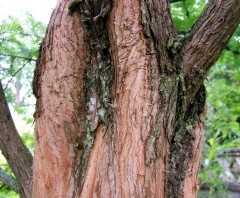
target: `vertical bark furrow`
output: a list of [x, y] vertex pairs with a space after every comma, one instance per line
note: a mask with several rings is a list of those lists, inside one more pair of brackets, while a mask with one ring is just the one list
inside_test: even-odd
[[[74, 187], [79, 191], [75, 194], [81, 194], [81, 189], [84, 185], [84, 177], [90, 154], [92, 151], [92, 155], [99, 151], [94, 150], [99, 148], [97, 146], [91, 151], [92, 147], [95, 143], [98, 145], [99, 140], [95, 140], [96, 133], [108, 133], [105, 135], [111, 135], [110, 126], [112, 123], [112, 106], [111, 108], [112, 101], [113, 67], [111, 61], [108, 33], [106, 23], [107, 22], [106, 17], [111, 8], [111, 1], [95, 1], [92, 0], [88, 1], [72, 1], [69, 7], [71, 15], [75, 11], [79, 11], [81, 22], [84, 29], [84, 39], [89, 48], [85, 53], [87, 57], [87, 63], [88, 65], [85, 71], [84, 83], [86, 108], [87, 112], [85, 127], [86, 127], [87, 138], [84, 143], [83, 158], [81, 164], [81, 174], [79, 180]], [[98, 130], [101, 122], [105, 126], [103, 130]], [[91, 183], [91, 187], [94, 183], [94, 179]], [[89, 183], [87, 179], [85, 183]], [[87, 178], [90, 178], [87, 173]], [[96, 176], [92, 178], [96, 178]]]
[[176, 114], [176, 119], [174, 123], [174, 133], [171, 140], [170, 144], [169, 167], [169, 172], [167, 175], [167, 197], [173, 197], [179, 198], [184, 197], [184, 192], [187, 175], [187, 171], [193, 162], [192, 161], [195, 155], [194, 150], [196, 139], [200, 140], [196, 136], [196, 132], [199, 118], [204, 111], [205, 102], [206, 98], [206, 93], [205, 88], [203, 84], [196, 96], [193, 104], [189, 107], [187, 107], [186, 102], [186, 97], [184, 97], [183, 93], [178, 95], [177, 106], [175, 114]]
[[[153, 197], [164, 190], [164, 185], [159, 185], [164, 178], [164, 167], [159, 164], [163, 164], [164, 156], [161, 159], [159, 154], [156, 158], [152, 152], [152, 163], [146, 167], [146, 146], [152, 131], [156, 131], [154, 124], [159, 128], [161, 127], [158, 117], [160, 115], [159, 110], [159, 99], [158, 86], [159, 88], [158, 64], [155, 54], [147, 54], [146, 41], [143, 37], [140, 21], [139, 4], [137, 1], [132, 1], [129, 5], [129, 1], [119, 1], [114, 5], [109, 26], [111, 42], [111, 49], [115, 70], [114, 101], [112, 105], [114, 114], [113, 121], [114, 126], [110, 129], [111, 136], [102, 134], [104, 131], [97, 131], [95, 141], [89, 159], [88, 164], [96, 163], [95, 158], [97, 152], [99, 154], [97, 165], [88, 167], [86, 174], [83, 190], [81, 194], [82, 197], [88, 196], [111, 197], [144, 197], [148, 196]], [[164, 144], [164, 139], [159, 134], [154, 138], [153, 147], [153, 153], [157, 147], [159, 153], [164, 153], [161, 149]], [[91, 177], [91, 173], [95, 173], [96, 177]], [[89, 194], [87, 189], [91, 189]]]
[[[141, 0], [141, 10], [143, 30], [145, 37], [149, 39], [148, 48], [148, 54], [157, 54], [160, 72], [163, 73], [165, 72], [170, 73], [174, 72], [176, 66], [171, 64], [172, 60], [170, 59], [173, 57], [169, 57], [168, 52], [166, 47], [170, 39], [174, 39], [177, 35], [172, 20], [169, 10], [169, 1], [159, 1], [153, 0], [149, 1]], [[165, 31], [161, 31], [164, 29]]]
[[[160, 83], [159, 89], [160, 95], [159, 101], [161, 114], [159, 125], [153, 122], [154, 132], [148, 140], [146, 156], [147, 164], [150, 166], [153, 160], [162, 156], [166, 164], [165, 170], [166, 184], [165, 188], [166, 192], [165, 197], [183, 197], [185, 180], [187, 174], [185, 170], [191, 165], [194, 154], [193, 155], [194, 135], [195, 125], [200, 111], [195, 109], [194, 105], [188, 108], [186, 98], [186, 88], [182, 64], [182, 59], [179, 53], [180, 48], [176, 51], [171, 50], [171, 47], [174, 46], [175, 35], [175, 30], [172, 24], [171, 18], [168, 12], [169, 11], [167, 3], [151, 1], [149, 2], [141, 1], [142, 9], [142, 21], [144, 34], [148, 42], [148, 47], [150, 51], [156, 53], [158, 58], [158, 62], [160, 69], [159, 79]], [[167, 140], [167, 144], [156, 144], [158, 139], [163, 139], [164, 136]], [[201, 106], [205, 104], [205, 100], [199, 105], [197, 101], [195, 105]], [[162, 28], [168, 30], [163, 33], [160, 33]], [[167, 149], [167, 153], [160, 149], [163, 148]], [[157, 15], [153, 14], [157, 11]], [[161, 151], [159, 152], [158, 146]]]

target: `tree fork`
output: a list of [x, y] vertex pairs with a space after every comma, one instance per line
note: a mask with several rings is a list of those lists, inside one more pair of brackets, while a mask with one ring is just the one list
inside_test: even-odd
[[[37, 68], [38, 77], [36, 81], [38, 103], [36, 121], [36, 143], [34, 163], [34, 195], [42, 197], [70, 196], [79, 197], [196, 197], [197, 185], [197, 176], [199, 171], [201, 155], [201, 143], [204, 127], [206, 93], [202, 81], [196, 85], [191, 83], [188, 78], [194, 73], [194, 65], [187, 69], [190, 46], [196, 32], [194, 27], [188, 38], [181, 42], [177, 39], [177, 34], [170, 15], [168, 1], [144, 0], [137, 1], [119, 0], [114, 1], [109, 17], [105, 18], [108, 14], [107, 9], [109, 1], [77, 1], [69, 6], [69, 1], [60, 0], [50, 22], [44, 42], [44, 50], [40, 57]], [[211, 1], [219, 6], [224, 1]], [[93, 8], [100, 3], [100, 9]], [[194, 61], [198, 63], [198, 57]]]

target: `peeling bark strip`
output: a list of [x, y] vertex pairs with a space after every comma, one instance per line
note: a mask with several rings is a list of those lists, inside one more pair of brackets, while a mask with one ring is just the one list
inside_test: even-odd
[[52, 14], [50, 22], [47, 29], [45, 38], [41, 45], [40, 51], [34, 75], [33, 86], [33, 90], [37, 100], [35, 119], [35, 145], [33, 190], [33, 197], [73, 197], [75, 192], [74, 185], [76, 179], [79, 179], [82, 173], [82, 163], [84, 156], [84, 144], [87, 137], [85, 126], [82, 124], [86, 122], [86, 111], [84, 87], [84, 74], [87, 63], [85, 53], [87, 48], [84, 42], [83, 35], [83, 31], [79, 17], [74, 18], [69, 15], [68, 3], [64, 0], [60, 0]]
[[112, 123], [112, 112], [110, 104], [112, 104], [112, 88], [114, 72], [112, 64], [111, 64], [109, 40], [106, 23], [106, 17], [110, 12], [112, 5], [111, 0], [85, 0], [81, 1], [75, 0], [70, 3], [69, 9], [71, 16], [75, 11], [79, 11], [81, 21], [85, 31], [85, 40], [89, 47], [87, 53], [87, 61], [88, 67], [86, 68], [84, 81], [85, 85], [86, 101], [87, 108], [86, 126], [87, 138], [84, 145], [84, 152], [81, 164], [81, 173], [80, 177], [76, 179], [75, 189], [79, 189], [76, 195], [80, 193], [79, 185], [83, 186], [84, 173], [86, 169], [88, 157], [96, 135], [96, 130], [100, 123], [105, 125], [106, 131]]

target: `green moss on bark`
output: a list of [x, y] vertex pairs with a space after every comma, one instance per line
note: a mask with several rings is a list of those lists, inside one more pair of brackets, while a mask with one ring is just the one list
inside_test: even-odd
[[86, 69], [84, 79], [84, 83], [86, 102], [86, 109], [87, 113], [85, 125], [86, 131], [85, 137], [81, 141], [82, 148], [79, 150], [77, 155], [81, 153], [82, 157], [81, 162], [77, 162], [76, 169], [81, 169], [81, 171], [77, 170], [76, 179], [76, 189], [82, 189], [78, 187], [82, 184], [84, 173], [86, 168], [87, 162], [96, 134], [96, 130], [100, 123], [104, 124], [106, 128], [111, 124], [112, 120], [112, 110], [110, 105], [112, 102], [112, 85], [114, 73], [113, 67], [111, 63], [110, 54], [110, 48], [108, 35], [106, 23], [106, 18], [101, 15], [96, 20], [96, 8], [94, 8], [95, 2], [92, 0], [87, 1], [81, 0], [73, 0], [70, 4], [69, 8], [69, 12], [72, 16], [76, 10], [80, 14], [81, 24], [84, 29], [84, 33], [85, 41], [89, 47], [86, 53], [87, 57], [87, 61], [88, 66]]

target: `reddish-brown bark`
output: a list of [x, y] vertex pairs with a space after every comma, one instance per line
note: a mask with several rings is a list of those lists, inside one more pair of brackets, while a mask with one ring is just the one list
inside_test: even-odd
[[52, 15], [51, 20], [46, 33], [46, 37], [41, 46], [40, 56], [38, 60], [38, 67], [35, 73], [34, 84], [34, 92], [37, 97], [37, 110], [35, 114], [36, 125], [35, 138], [34, 168], [33, 193], [33, 197], [72, 197], [74, 192], [74, 174], [73, 170], [78, 153], [76, 151], [82, 145], [78, 145], [79, 139], [81, 139], [85, 130], [84, 121], [85, 113], [83, 84], [83, 73], [86, 66], [85, 59], [85, 48], [83, 36], [83, 30], [81, 26], [79, 17], [71, 17], [68, 13], [68, 9], [67, 2], [63, 1], [59, 1], [58, 5]]
[[[93, 22], [86, 21], [86, 9], [92, 9], [91, 1], [81, 1], [80, 5], [71, 16], [68, 9], [70, 2], [66, 0], [59, 0], [51, 18], [44, 41], [41, 45], [33, 82], [33, 90], [37, 100], [35, 119], [36, 126], [33, 183], [31, 185], [32, 169], [32, 157], [18, 136], [5, 101], [2, 89], [0, 95], [2, 102], [0, 120], [1, 127], [0, 146], [12, 169], [21, 188], [21, 197], [196, 197], [198, 186], [197, 180], [201, 157], [201, 143], [203, 135], [206, 109], [204, 109], [206, 95], [203, 83], [208, 71], [226, 45], [240, 21], [240, 3], [236, 0], [213, 0], [208, 3], [205, 9], [182, 44], [176, 39], [177, 35], [170, 16], [168, 1], [146, 0], [137, 1], [115, 0], [109, 18]], [[108, 112], [107, 121], [99, 113]], [[173, 47], [177, 41], [178, 49]], [[97, 85], [92, 85], [95, 79]]]
[[[202, 52], [206, 48], [201, 44], [193, 53], [190, 47], [201, 30], [194, 27], [189, 38], [185, 40], [182, 50], [174, 52], [168, 44], [170, 40], [176, 39], [176, 34], [169, 12], [169, 3], [165, 1], [137, 1], [115, 0], [106, 26], [93, 24], [92, 28], [86, 25], [82, 19], [85, 13], [74, 12], [72, 16], [68, 13], [68, 1], [60, 0], [53, 14], [41, 49], [34, 80], [34, 92], [37, 98], [37, 108], [35, 116], [36, 128], [36, 139], [34, 167], [33, 197], [184, 197], [196, 197], [197, 187], [197, 180], [201, 156], [201, 143], [203, 134], [205, 114], [205, 94], [201, 76], [195, 85], [190, 78], [194, 72], [195, 65], [188, 68], [191, 61], [200, 62], [199, 56], [188, 57], [192, 54]], [[110, 63], [114, 70], [114, 80], [112, 84], [112, 97], [109, 106], [111, 106], [111, 118], [108, 123], [100, 122], [87, 126], [89, 107], [86, 103], [86, 98], [91, 97], [92, 91], [85, 71], [103, 69], [97, 64]], [[103, 31], [104, 28], [108, 30], [109, 42], [108, 51], [104, 48], [106, 56], [92, 47], [97, 38], [90, 38], [100, 34], [92, 31]], [[222, 17], [232, 17], [207, 11], [200, 17], [212, 19], [216, 14], [216, 21]], [[231, 2], [236, 8], [230, 7], [234, 10], [235, 28], [240, 17], [236, 12], [240, 8], [236, 0]], [[97, 86], [94, 98], [100, 100], [103, 90]], [[93, 145], [88, 141], [89, 129], [93, 139]], [[208, 64], [201, 75], [205, 76], [211, 64]], [[205, 32], [211, 31], [215, 24], [212, 20], [210, 27]], [[224, 33], [229, 37], [232, 33], [234, 28]], [[84, 7], [80, 7], [81, 12], [89, 6], [84, 2]], [[101, 101], [93, 107], [98, 109], [102, 105]], [[98, 121], [99, 117], [91, 118], [89, 122]], [[216, 0], [209, 4], [221, 6]], [[227, 41], [220, 43], [222, 50]], [[209, 58], [208, 50], [204, 60]], [[112, 61], [108, 60], [108, 52]], [[210, 36], [208, 42], [213, 42]], [[212, 8], [208, 5], [206, 9]]]

